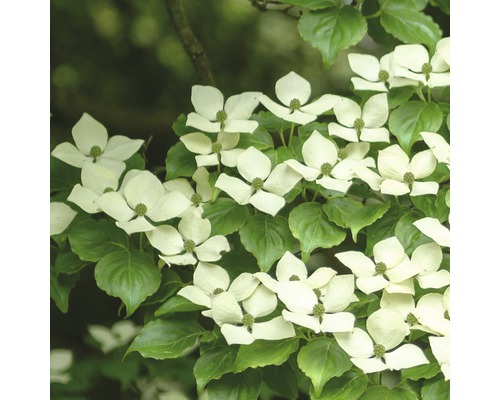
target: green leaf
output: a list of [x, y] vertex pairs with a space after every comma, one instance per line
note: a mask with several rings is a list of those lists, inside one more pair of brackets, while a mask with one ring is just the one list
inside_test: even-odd
[[172, 128], [175, 133], [179, 137], [189, 133], [196, 132], [197, 130], [198, 129], [192, 127], [186, 126], [187, 118], [188, 117], [184, 114], [180, 114], [176, 121], [172, 124]]
[[440, 190], [437, 195], [435, 200], [436, 212], [435, 217], [442, 223], [449, 220], [449, 215], [450, 211], [449, 202], [449, 189], [444, 190]]
[[56, 305], [62, 313], [67, 313], [69, 306], [69, 295], [72, 289], [76, 284], [80, 277], [80, 274], [78, 273], [71, 275], [61, 274], [57, 275], [55, 271], [51, 270], [50, 275], [50, 296], [54, 301]]
[[304, 203], [293, 209], [289, 215], [289, 225], [293, 236], [299, 240], [302, 253], [301, 256], [304, 262], [308, 262], [311, 252], [318, 247], [325, 248], [330, 248], [339, 244], [345, 241], [346, 233], [331, 222], [330, 222], [321, 205], [317, 203]]
[[57, 158], [50, 156], [50, 190], [51, 192], [55, 191], [72, 190], [75, 185], [80, 183], [81, 169], [77, 168], [65, 163]]
[[320, 396], [324, 386], [331, 378], [342, 376], [344, 372], [348, 371], [352, 366], [350, 358], [340, 347], [335, 340], [325, 337], [320, 337], [309, 341], [306, 346], [302, 347], [297, 358], [299, 368], [311, 379], [314, 389], [315, 396]]
[[293, 354], [298, 348], [300, 339], [297, 337], [281, 340], [273, 340], [269, 341], [265, 340], [255, 340], [252, 344], [240, 346], [234, 365], [233, 370], [234, 373], [238, 373], [250, 368], [256, 368], [271, 365], [280, 365], [286, 362], [292, 353]]
[[204, 206], [203, 217], [208, 219], [211, 224], [211, 235], [228, 235], [240, 229], [245, 223], [249, 214], [248, 206], [244, 205], [240, 205], [233, 200], [228, 198], [219, 198], [211, 203], [209, 203]]
[[146, 324], [132, 343], [128, 349], [125, 355], [135, 351], [139, 352], [143, 357], [161, 360], [178, 357], [186, 350], [192, 347], [196, 344], [198, 337], [202, 335], [204, 330], [195, 320], [163, 320], [159, 319]]
[[72, 250], [83, 260], [96, 262], [110, 253], [128, 248], [128, 236], [124, 231], [116, 226], [114, 222], [102, 219], [104, 220], [86, 220], [74, 226], [71, 230], [69, 236], [69, 240]]
[[415, 367], [403, 369], [401, 372], [401, 380], [408, 379], [416, 381], [420, 379], [428, 379], [432, 378], [438, 374], [441, 370], [439, 364], [433, 363], [428, 364], [415, 366]]
[[197, 168], [196, 160], [195, 159], [195, 155], [188, 150], [182, 142], [178, 142], [167, 152], [166, 163], [166, 176], [167, 180], [174, 179], [180, 177], [192, 177]]
[[421, 390], [422, 400], [450, 400], [450, 382], [443, 379], [443, 378], [439, 377], [434, 379], [430, 381], [426, 381], [423, 385]]
[[409, 7], [409, 0], [385, 0], [381, 8], [382, 12], [380, 22], [386, 31], [405, 43], [411, 43], [424, 44], [433, 49], [437, 42], [442, 36], [442, 31], [437, 23], [435, 23], [432, 18], [415, 8]]
[[274, 142], [272, 137], [266, 130], [259, 126], [252, 134], [244, 134], [240, 135], [240, 139], [238, 143], [237, 147], [245, 149], [252, 146], [259, 150], [263, 150], [271, 148], [274, 148]]
[[312, 10], [316, 10], [331, 7], [335, 5], [338, 6], [341, 1], [337, 0], [281, 0], [280, 3], [288, 4], [305, 8], [308, 8]]
[[406, 153], [410, 154], [410, 149], [417, 140], [421, 140], [420, 133], [424, 131], [435, 132], [439, 129], [443, 121], [443, 115], [438, 105], [434, 103], [426, 104], [420, 101], [410, 101], [402, 105], [391, 113], [389, 119], [389, 129], [397, 138], [400, 145]]
[[161, 272], [161, 280], [159, 288], [154, 294], [147, 298], [143, 304], [144, 305], [157, 304], [155, 303], [163, 302], [177, 292], [181, 288], [183, 284], [178, 274], [173, 270], [169, 268], [164, 268]]
[[197, 360], [193, 371], [196, 381], [198, 393], [201, 393], [205, 387], [211, 380], [218, 379], [227, 373], [231, 372], [236, 358], [238, 348], [235, 346], [220, 346], [211, 349], [201, 354]]
[[410, 253], [417, 247], [422, 244], [431, 242], [431, 240], [422, 234], [420, 230], [413, 225], [413, 222], [419, 219], [423, 218], [423, 216], [413, 211], [409, 211], [404, 214], [395, 226], [394, 230], [394, 234], [398, 239], [407, 252]]
[[234, 233], [228, 237], [228, 240], [231, 245], [231, 251], [223, 254], [221, 259], [216, 263], [226, 269], [232, 280], [233, 280], [239, 275], [244, 272], [248, 272], [252, 273], [260, 271], [256, 258], [251, 256], [242, 244], [238, 233]]
[[357, 400], [365, 391], [368, 381], [368, 377], [365, 375], [349, 374], [349, 377], [347, 374], [339, 378], [333, 378], [328, 381], [324, 387], [320, 396], [315, 396], [313, 390], [310, 390], [310, 396], [311, 400]]
[[155, 311], [154, 315], [157, 317], [178, 312], [185, 312], [196, 311], [206, 309], [206, 307], [193, 303], [187, 299], [181, 296], [174, 296], [166, 301], [166, 302]]
[[127, 172], [133, 169], [140, 170], [144, 170], [145, 168], [145, 161], [143, 157], [139, 153], [135, 153], [128, 159], [125, 162], [126, 167], [122, 176]]
[[384, 216], [385, 217], [380, 219], [371, 225], [367, 229], [367, 243], [365, 253], [370, 257], [373, 253], [373, 246], [380, 241], [395, 235], [394, 234], [394, 230], [396, 224], [399, 220], [408, 210], [408, 208], [399, 206], [394, 204]]
[[120, 382], [122, 389], [126, 390], [137, 377], [140, 373], [140, 368], [142, 359], [137, 353], [137, 357], [129, 357], [124, 360], [117, 354], [100, 360], [99, 364], [99, 368], [103, 376], [104, 376], [112, 380], [116, 380]]
[[358, 10], [353, 7], [331, 7], [331, 8], [315, 11], [306, 12], [300, 19], [298, 25], [299, 35], [306, 41], [321, 51], [324, 66], [329, 67], [332, 65], [341, 50], [354, 45], [361, 41], [367, 32], [367, 27], [366, 20]]
[[385, 386], [370, 386], [367, 390], [363, 396], [358, 399], [361, 400], [418, 400], [418, 396], [414, 392], [400, 388], [396, 387], [391, 389]]
[[57, 274], [62, 273], [70, 275], [74, 274], [78, 272], [82, 269], [90, 264], [89, 262], [83, 261], [75, 254], [71, 250], [66, 252], [62, 252], [57, 254], [54, 265], [54, 270]]
[[[379, 18], [372, 18], [367, 20], [368, 29], [368, 33], [371, 38], [377, 43], [386, 47], [390, 52], [398, 45], [402, 42], [396, 38], [385, 30], [382, 26]], [[367, 0], [363, 1], [363, 10], [368, 3]], [[375, 12], [375, 10], [372, 12], [371, 13]]]
[[211, 382], [207, 387], [206, 392], [206, 399], [209, 400], [230, 400], [257, 400], [261, 389], [262, 381], [261, 371], [249, 370], [237, 375], [228, 374], [216, 381]]
[[258, 214], [249, 217], [244, 227], [240, 229], [239, 233], [241, 241], [246, 250], [252, 253], [256, 258], [261, 271], [268, 272], [272, 266], [274, 262], [278, 259], [287, 251], [293, 252], [296, 247], [296, 242], [289, 229], [287, 219], [279, 215], [274, 217], [266, 214]]
[[414, 86], [406, 86], [402, 87], [391, 88], [387, 94], [388, 98], [388, 103], [389, 109], [393, 109], [407, 102], [412, 96], [415, 93], [416, 89]]
[[424, 213], [427, 217], [435, 217], [436, 213], [436, 195], [422, 195], [420, 196], [410, 196], [410, 198], [415, 207]]
[[263, 375], [264, 381], [269, 388], [280, 396], [284, 398], [292, 400], [298, 398], [298, 386], [297, 375], [295, 371], [291, 366], [289, 362], [288, 362], [278, 366], [266, 366], [263, 370]]
[[110, 295], [115, 297], [119, 297], [125, 304], [127, 311], [127, 317], [131, 315], [148, 296], [153, 294], [158, 289], [161, 279], [160, 272], [153, 260], [148, 254], [138, 251], [130, 251], [123, 250], [105, 255], [97, 264], [95, 270], [95, 277], [98, 287]]
[[[250, 119], [259, 122], [259, 129], [261, 128], [269, 132], [273, 132], [278, 133], [281, 129], [284, 133], [284, 131], [291, 128], [292, 123], [284, 120], [276, 116], [272, 113], [267, 111], [261, 111], [257, 114], [253, 114]], [[241, 136], [240, 139], [241, 142]]]
[[429, 2], [431, 5], [439, 7], [445, 14], [450, 15], [450, 0], [430, 0]]

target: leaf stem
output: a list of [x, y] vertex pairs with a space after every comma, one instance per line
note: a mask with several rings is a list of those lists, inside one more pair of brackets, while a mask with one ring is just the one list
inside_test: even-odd
[[370, 19], [379, 17], [382, 13], [382, 9], [379, 9], [378, 11], [373, 14], [366, 16], [365, 17], [366, 19]]
[[287, 147], [287, 146], [283, 133], [283, 129], [281, 126], [279, 133], [283, 146]]
[[428, 85], [427, 90], [427, 95], [428, 103], [431, 103], [431, 89]]
[[428, 104], [427, 100], [425, 98], [422, 93], [422, 89], [420, 87], [416, 92], [420, 99], [426, 104]]
[[294, 134], [295, 123], [292, 123], [290, 130], [290, 133], [288, 146], [290, 147], [292, 142], [293, 132]]

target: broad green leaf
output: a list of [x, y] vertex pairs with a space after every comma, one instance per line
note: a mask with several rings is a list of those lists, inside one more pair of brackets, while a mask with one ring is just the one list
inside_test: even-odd
[[409, 154], [412, 146], [417, 140], [421, 140], [420, 133], [424, 131], [435, 132], [439, 129], [443, 121], [443, 115], [436, 103], [426, 104], [420, 101], [409, 101], [393, 111], [390, 115], [389, 120], [389, 129], [397, 138], [400, 145], [405, 152]]
[[355, 314], [357, 318], [363, 318], [367, 317], [375, 311], [380, 308], [380, 299], [376, 295], [372, 293], [368, 295], [364, 293], [358, 293], [357, 296], [359, 300], [351, 303], [345, 311]]
[[239, 233], [243, 246], [256, 257], [258, 263], [261, 270], [265, 272], [269, 271], [275, 261], [278, 259], [287, 251], [293, 252], [296, 247], [296, 242], [289, 229], [287, 219], [279, 215], [274, 217], [266, 214], [258, 214], [249, 217], [244, 227], [240, 229]]
[[133, 169], [140, 170], [144, 170], [145, 168], [145, 161], [143, 157], [138, 153], [135, 153], [128, 159], [125, 162], [126, 167], [124, 173], [122, 173], [122, 178], [125, 174], [125, 173]]
[[[284, 132], [291, 128], [292, 123], [284, 120], [267, 111], [261, 111], [257, 114], [253, 114], [250, 119], [259, 122], [259, 129], [263, 129], [269, 132], [277, 133], [281, 130]], [[241, 142], [241, 136], [240, 139]]]
[[301, 249], [301, 257], [304, 262], [308, 262], [311, 252], [318, 247], [325, 248], [330, 248], [343, 242], [346, 236], [346, 232], [337, 227], [334, 223], [330, 222], [321, 205], [317, 203], [303, 203], [291, 211], [289, 215], [289, 225], [293, 236], [299, 240]]
[[135, 351], [139, 352], [143, 357], [161, 360], [178, 357], [186, 350], [192, 347], [196, 344], [198, 338], [203, 334], [204, 330], [195, 320], [178, 320], [180, 319], [164, 320], [158, 319], [148, 323], [143, 328], [127, 350], [126, 355]]
[[231, 251], [222, 254], [222, 258], [216, 263], [226, 269], [232, 280], [233, 280], [243, 272], [248, 272], [252, 273], [260, 271], [256, 258], [252, 257], [242, 244], [238, 233], [234, 233], [228, 237], [228, 240], [231, 245]]
[[411, 196], [410, 199], [417, 209], [423, 212], [426, 216], [431, 217], [435, 217], [436, 213], [436, 195], [423, 195], [419, 196]]
[[248, 206], [244, 205], [240, 205], [233, 200], [228, 198], [219, 198], [211, 203], [207, 203], [204, 207], [203, 218], [207, 218], [211, 224], [211, 235], [228, 235], [240, 229], [245, 223], [249, 214]]
[[248, 370], [244, 372], [236, 375], [228, 374], [217, 380], [210, 383], [207, 387], [205, 395], [206, 395], [205, 400], [257, 400], [261, 389], [262, 381], [261, 371], [256, 370]]
[[426, 381], [423, 385], [421, 391], [422, 400], [450, 400], [450, 381], [445, 381], [442, 376], [429, 381]]
[[186, 125], [187, 120], [187, 116], [184, 114], [180, 114], [176, 121], [172, 124], [172, 128], [175, 133], [179, 137], [189, 133], [195, 132], [198, 130], [197, 129]]
[[394, 236], [394, 230], [396, 224], [400, 219], [408, 210], [408, 208], [393, 204], [389, 210], [384, 216], [384, 217], [375, 222], [367, 228], [367, 243], [365, 253], [370, 257], [373, 253], [373, 247], [376, 243], [392, 236]]
[[259, 150], [263, 150], [271, 148], [274, 148], [274, 144], [272, 136], [264, 129], [262, 127], [258, 127], [252, 134], [241, 134], [237, 147], [245, 149], [252, 146]]
[[234, 373], [238, 373], [249, 368], [256, 368], [271, 365], [280, 365], [286, 362], [292, 353], [293, 354], [298, 348], [299, 344], [299, 340], [298, 336], [293, 338], [278, 340], [255, 340], [252, 344], [240, 346], [234, 365], [233, 370]]
[[193, 372], [196, 379], [198, 393], [200, 393], [211, 380], [218, 379], [225, 374], [231, 372], [236, 358], [238, 348], [235, 346], [228, 346], [226, 345], [213, 348], [200, 355], [195, 364]]
[[307, 12], [300, 18], [298, 25], [299, 35], [306, 41], [316, 48], [322, 53], [323, 63], [326, 67], [330, 67], [333, 63], [341, 50], [357, 44], [364, 37], [367, 32], [367, 27], [366, 20], [358, 10], [353, 7], [333, 7], [325, 9]]
[[54, 265], [54, 270], [57, 274], [61, 273], [70, 275], [78, 272], [82, 269], [91, 264], [86, 261], [82, 261], [78, 256], [71, 251], [61, 252], [57, 254]]
[[197, 165], [195, 159], [195, 155], [188, 150], [182, 142], [178, 142], [173, 146], [170, 149], [167, 153], [166, 161], [166, 178], [169, 180], [174, 179], [180, 177], [192, 177], [197, 168]]
[[405, 43], [411, 43], [424, 44], [429, 48], [433, 49], [437, 42], [442, 36], [442, 31], [437, 23], [435, 23], [431, 17], [416, 9], [408, 6], [408, 0], [385, 0], [382, 6], [382, 13], [379, 21], [386, 31]]
[[139, 354], [135, 354], [122, 360], [120, 355], [115, 353], [111, 357], [109, 356], [100, 360], [99, 367], [102, 375], [110, 379], [119, 381], [123, 390], [126, 390], [137, 377], [140, 373], [141, 363], [142, 359]]
[[391, 205], [390, 203], [381, 203], [379, 204], [373, 203], [365, 205], [358, 213], [356, 213], [353, 217], [350, 222], [350, 226], [352, 233], [353, 239], [356, 243], [357, 239], [357, 233], [363, 228], [372, 224], [383, 216], [389, 209]]
[[394, 230], [394, 234], [398, 239], [407, 252], [410, 253], [417, 247], [422, 244], [429, 243], [432, 241], [420, 232], [421, 231], [413, 225], [413, 222], [424, 217], [420, 214], [413, 211], [409, 211], [404, 214], [395, 226]]
[[95, 270], [95, 277], [98, 287], [113, 297], [119, 297], [125, 304], [127, 311], [127, 317], [131, 315], [147, 297], [153, 294], [158, 288], [160, 284], [161, 278], [160, 272], [153, 260], [148, 254], [138, 251], [132, 251], [122, 250], [105, 255], [97, 264]]
[[165, 301], [167, 299], [177, 292], [181, 288], [183, 284], [178, 274], [172, 269], [168, 268], [164, 268], [161, 272], [161, 280], [159, 288], [154, 294], [147, 298], [143, 304], [146, 305], [154, 304]]
[[361, 202], [348, 197], [338, 197], [329, 199], [323, 206], [323, 208], [330, 221], [334, 222], [337, 225], [344, 228], [348, 228], [350, 223], [350, 218], [358, 212], [363, 208], [363, 204]]
[[418, 396], [414, 392], [400, 388], [396, 387], [391, 389], [385, 386], [370, 386], [367, 390], [363, 396], [358, 399], [361, 400], [418, 400]]
[[415, 381], [421, 379], [428, 379], [432, 378], [438, 374], [441, 370], [439, 365], [435, 362], [429, 364], [421, 365], [410, 368], [403, 369], [401, 372], [401, 380], [408, 379]]
[[[379, 18], [372, 18], [367, 20], [368, 30], [368, 35], [377, 43], [387, 48], [387, 50], [392, 51], [398, 45], [402, 42], [396, 38], [385, 30], [382, 26]], [[365, 0], [363, 3], [363, 9], [369, 2]], [[367, 14], [371, 14], [376, 11], [371, 11], [373, 12]]]
[[310, 394], [309, 392], [311, 400], [357, 400], [365, 391], [368, 382], [368, 378], [366, 375], [346, 374], [339, 378], [331, 378], [325, 385], [320, 396], [315, 396], [311, 387]]
[[56, 305], [62, 313], [67, 313], [69, 306], [69, 295], [72, 289], [76, 284], [80, 277], [80, 274], [78, 273], [72, 275], [60, 274], [56, 274], [55, 271], [51, 270], [50, 275], [50, 296], [54, 301]]
[[71, 191], [75, 185], [81, 183], [81, 169], [77, 168], [65, 163], [57, 158], [50, 156], [50, 192], [67, 190]]
[[445, 14], [450, 15], [450, 0], [431, 0], [429, 1], [431, 5], [439, 7]]
[[314, 389], [315, 396], [320, 396], [324, 386], [331, 378], [342, 376], [344, 372], [348, 371], [352, 366], [350, 358], [340, 347], [334, 339], [325, 337], [320, 337], [312, 340], [300, 350], [297, 359], [299, 368], [311, 379]]
[[405, 86], [401, 87], [391, 88], [387, 94], [388, 102], [389, 109], [393, 109], [407, 102], [410, 98], [415, 93], [416, 89], [414, 86]]
[[74, 226], [71, 230], [69, 236], [69, 240], [72, 250], [83, 260], [96, 262], [105, 256], [113, 252], [129, 248], [128, 243], [129, 239], [126, 232], [116, 226], [114, 222], [102, 219], [104, 220], [86, 220]]
[[[449, 202], [449, 188], [444, 190], [440, 190], [437, 195], [435, 200], [436, 212], [436, 218], [442, 223], [449, 220], [449, 215], [450, 211]], [[448, 196], [448, 201], [446, 200]]]
[[343, 0], [281, 0], [281, 3], [288, 4], [301, 7], [308, 8], [312, 10], [316, 10], [330, 7], [335, 6], [340, 6]]
[[187, 299], [181, 296], [174, 296], [166, 301], [166, 302], [155, 311], [154, 315], [157, 317], [178, 312], [185, 312], [196, 311], [206, 309], [205, 306], [198, 305], [193, 303]]
[[298, 389], [297, 374], [291, 366], [289, 362], [288, 362], [278, 366], [266, 366], [263, 370], [263, 377], [266, 384], [272, 391], [284, 398], [292, 400], [296, 399], [298, 396]]

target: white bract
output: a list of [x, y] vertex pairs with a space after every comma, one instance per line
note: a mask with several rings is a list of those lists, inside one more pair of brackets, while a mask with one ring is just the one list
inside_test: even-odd
[[65, 231], [78, 213], [66, 204], [61, 202], [50, 202], [50, 236], [59, 234]]
[[[123, 189], [118, 192], [109, 192], [105, 193], [96, 200], [97, 205], [107, 214], [116, 220], [116, 225], [126, 231], [129, 235], [136, 232], [144, 232], [152, 230], [156, 227], [147, 220], [149, 219], [156, 222], [161, 222], [181, 215], [185, 210], [191, 206], [191, 202], [183, 195], [177, 192], [169, 192], [168, 194], [162, 184], [156, 176], [148, 171], [130, 171], [125, 177], [122, 185]], [[126, 178], [129, 173], [132, 177], [130, 179]]]
[[315, 100], [307, 104], [311, 94], [311, 87], [308, 81], [296, 73], [292, 71], [278, 80], [275, 86], [276, 96], [283, 105], [276, 103], [267, 96], [262, 94], [258, 100], [270, 111], [277, 116], [287, 121], [303, 125], [316, 120], [317, 116], [332, 108], [339, 97], [331, 94], [326, 94]]
[[423, 218], [413, 222], [413, 226], [414, 225], [425, 235], [429, 237], [441, 246], [444, 247], [450, 247], [450, 230], [446, 227], [441, 224], [437, 218], [427, 217]]
[[130, 139], [124, 136], [118, 135], [111, 137], [108, 142], [108, 136], [106, 128], [87, 113], [85, 113], [72, 129], [72, 135], [75, 142], [76, 146], [68, 142], [59, 144], [52, 152], [51, 155], [75, 167], [81, 168], [87, 162], [94, 162], [106, 168], [112, 170], [118, 177], [122, 174], [126, 167], [124, 162], [139, 150], [144, 141], [137, 139]]
[[338, 179], [337, 174], [337, 170], [341, 174], [343, 178], [347, 177], [350, 170], [350, 164], [342, 164], [342, 160], [337, 164], [339, 158], [337, 147], [332, 141], [324, 137], [316, 129], [304, 143], [302, 149], [302, 153], [306, 166], [295, 160], [286, 160], [284, 163], [303, 177], [309, 181], [313, 181], [325, 188], [330, 190], [334, 190], [345, 193], [351, 185], [351, 181], [344, 179]]
[[414, 314], [418, 319], [421, 324], [426, 326], [438, 335], [449, 336], [450, 334], [450, 289], [449, 286], [443, 294], [435, 293], [428, 293], [421, 297], [417, 304]]
[[253, 111], [259, 103], [258, 98], [261, 92], [247, 92], [229, 97], [225, 103], [223, 94], [217, 88], [210, 86], [194, 85], [192, 89], [191, 99], [195, 112], [190, 113], [187, 117], [186, 125], [191, 126], [205, 132], [211, 132], [213, 133], [223, 131], [237, 133], [253, 133], [258, 126], [258, 122], [249, 120]]
[[386, 93], [380, 93], [369, 98], [362, 109], [355, 101], [347, 98], [341, 98], [335, 103], [334, 108], [335, 115], [339, 123], [331, 122], [328, 126], [329, 135], [338, 137], [351, 142], [357, 142], [361, 141], [370, 142], [389, 142], [389, 130], [383, 126], [387, 121], [389, 115], [387, 97]]
[[214, 320], [221, 328], [221, 332], [225, 338], [229, 345], [234, 344], [249, 344], [258, 339], [269, 340], [278, 340], [293, 337], [295, 336], [295, 331], [292, 324], [286, 321], [280, 316], [264, 322], [257, 322], [257, 320], [270, 314], [276, 309], [277, 305], [276, 295], [261, 284], [255, 290], [252, 295], [242, 302], [241, 308], [234, 294], [230, 292], [223, 292], [213, 297], [211, 304], [212, 311], [211, 315]]
[[237, 158], [244, 150], [235, 148], [239, 141], [240, 135], [239, 133], [230, 133], [222, 131], [217, 134], [217, 140], [214, 142], [207, 136], [200, 132], [190, 133], [180, 137], [180, 139], [189, 151], [193, 153], [198, 154], [195, 158], [198, 167], [205, 166], [211, 166], [221, 164], [230, 167], [235, 167]]
[[151, 245], [161, 252], [160, 258], [166, 262], [170, 267], [171, 264], [180, 265], [191, 265], [196, 264], [197, 260], [208, 262], [218, 261], [221, 257], [221, 252], [226, 252], [230, 250], [228, 241], [224, 236], [220, 235], [210, 237], [211, 229], [211, 225], [209, 219], [203, 219], [199, 211], [196, 210], [184, 216], [183, 216], [178, 225], [178, 230], [169, 225], [162, 225], [146, 233]]
[[81, 175], [82, 184], [77, 184], [73, 187], [72, 191], [68, 197], [68, 201], [70, 201], [77, 205], [89, 214], [93, 214], [102, 211], [100, 207], [97, 205], [96, 200], [104, 193], [117, 190], [119, 183], [118, 181], [119, 177], [113, 171], [94, 163], [86, 163], [82, 166]]
[[251, 204], [256, 208], [261, 211], [274, 216], [285, 204], [284, 196], [292, 189], [301, 178], [300, 175], [283, 163], [279, 164], [271, 171], [271, 161], [266, 155], [253, 147], [249, 147], [238, 157], [237, 164], [237, 169], [240, 174], [248, 183], [245, 182], [238, 178], [230, 176], [224, 173], [219, 176], [215, 186], [225, 192], [240, 204]]
[[439, 288], [447, 286], [450, 284], [450, 274], [446, 269], [439, 270], [443, 257], [441, 247], [436, 243], [428, 243], [420, 246], [415, 249], [411, 257], [412, 263], [420, 267], [420, 271], [416, 278], [420, 287], [424, 289], [433, 288]]
[[119, 347], [126, 345], [131, 342], [134, 337], [138, 334], [142, 327], [136, 326], [131, 320], [125, 320], [123, 321], [118, 321], [109, 328], [98, 325], [89, 325], [88, 330], [91, 337], [98, 342], [103, 353], [107, 353]]
[[68, 371], [73, 363], [73, 355], [70, 349], [50, 349], [50, 382], [56, 383], [60, 383], [65, 384], [70, 381], [71, 377]]
[[423, 352], [418, 346], [411, 344], [405, 344], [390, 352], [388, 351], [397, 347], [404, 340], [407, 330], [407, 326], [398, 313], [388, 309], [379, 309], [367, 318], [366, 326], [368, 333], [359, 328], [354, 328], [353, 333], [346, 333], [334, 334], [337, 341], [341, 348], [351, 356], [351, 362], [366, 373], [370, 373], [382, 371], [387, 369], [392, 370], [401, 370], [401, 369], [429, 363]]
[[354, 275], [336, 275], [330, 279], [323, 296], [319, 289], [314, 289], [310, 287], [303, 281], [296, 281], [280, 282], [277, 286], [277, 291], [279, 299], [284, 303], [287, 309], [283, 310], [282, 313], [284, 319], [298, 325], [312, 329], [315, 333], [324, 332], [351, 332], [354, 326], [355, 316], [348, 312], [344, 312], [353, 299], [354, 289]]
[[357, 278], [356, 285], [361, 291], [367, 294], [379, 291], [385, 289], [390, 293], [401, 293], [414, 294], [414, 287], [412, 277], [418, 274], [420, 270], [419, 266], [411, 263], [408, 257], [405, 253], [404, 248], [396, 237], [390, 237], [379, 242], [373, 246], [374, 262], [360, 251], [349, 251], [338, 253], [334, 256], [337, 258], [352, 271]]
[[421, 132], [420, 134], [424, 141], [428, 146], [438, 161], [439, 162], [447, 164], [449, 167], [450, 163], [450, 146], [442, 136], [436, 133], [430, 132]]
[[446, 381], [450, 380], [450, 336], [442, 337], [430, 336], [429, 341], [432, 352], [439, 364]]

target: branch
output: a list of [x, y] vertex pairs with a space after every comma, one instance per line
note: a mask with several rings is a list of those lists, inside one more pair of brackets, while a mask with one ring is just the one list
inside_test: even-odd
[[200, 42], [197, 39], [190, 27], [182, 5], [181, 0], [165, 0], [168, 12], [172, 20], [175, 29], [181, 41], [186, 52], [189, 57], [198, 77], [203, 84], [215, 86], [215, 82], [210, 65], [209, 61]]

